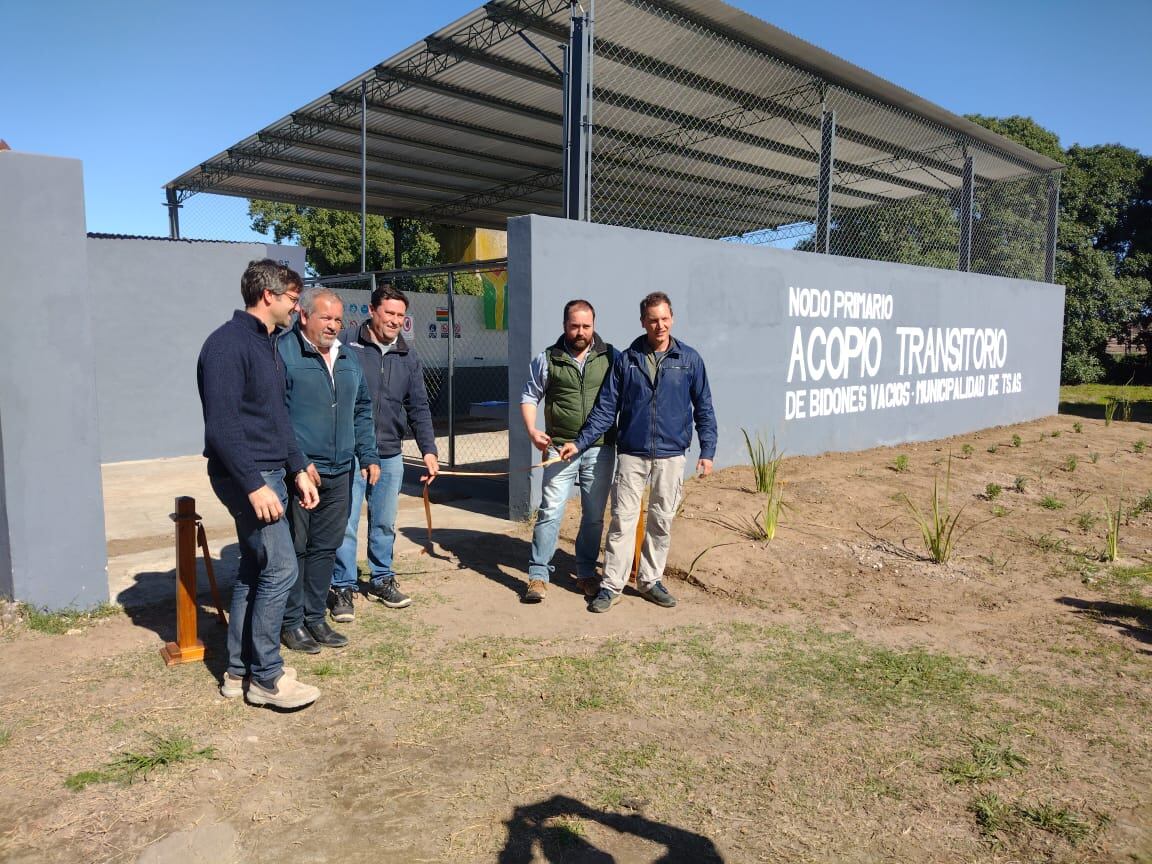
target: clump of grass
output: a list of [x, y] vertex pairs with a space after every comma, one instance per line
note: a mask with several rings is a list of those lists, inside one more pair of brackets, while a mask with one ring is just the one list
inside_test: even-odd
[[956, 537], [955, 531], [964, 507], [954, 515], [950, 513], [948, 501], [950, 492], [951, 457], [949, 457], [944, 490], [941, 497], [938, 477], [934, 478], [931, 504], [927, 514], [921, 511], [906, 494], [901, 495], [921, 531], [922, 539], [931, 559], [938, 564], [945, 563], [951, 555]]
[[51, 635], [62, 635], [98, 620], [121, 614], [120, 606], [105, 603], [86, 609], [68, 609], [55, 612], [30, 606], [25, 606], [23, 612], [26, 623], [29, 629]]
[[1000, 496], [1003, 490], [1000, 484], [989, 482], [985, 488], [985, 498], [989, 501], [993, 501]]
[[1040, 505], [1045, 509], [1053, 511], [1063, 509], [1066, 505], [1053, 495], [1047, 495], [1040, 501]]
[[1022, 437], [1018, 434], [1013, 434], [1011, 441], [1011, 446], [1015, 448], [1021, 447], [1022, 442]]
[[986, 793], [978, 796], [970, 803], [968, 809], [973, 815], [980, 831], [987, 838], [1010, 829], [1014, 820], [1014, 813], [1011, 806], [994, 793]]
[[77, 772], [65, 779], [65, 786], [75, 792], [95, 783], [115, 782], [129, 784], [148, 775], [152, 771], [186, 761], [215, 758], [216, 751], [214, 747], [198, 748], [189, 738], [182, 736], [165, 737], [153, 736], [152, 747], [146, 752], [124, 751], [118, 758], [101, 769]]
[[586, 826], [582, 820], [574, 816], [561, 816], [547, 823], [546, 829], [556, 843], [561, 846], [572, 846], [581, 841], [587, 834]]
[[1133, 506], [1129, 513], [1129, 518], [1134, 518], [1146, 512], [1152, 511], [1152, 492], [1149, 492]]
[[1083, 426], [1081, 422], [1075, 422], [1073, 425], [1073, 431], [1078, 434], [1082, 433], [1083, 429]]
[[1106, 535], [1105, 560], [1111, 562], [1116, 560], [1118, 553], [1118, 546], [1121, 526], [1123, 519], [1123, 505], [1122, 499], [1117, 501], [1115, 509], [1110, 508], [1106, 515], [1107, 523]]
[[1018, 493], [1022, 493], [1025, 491], [1027, 483], [1027, 478], [1021, 475], [1017, 475], [1014, 480], [1013, 489]]
[[893, 470], [899, 473], [906, 473], [909, 469], [909, 457], [905, 454], [900, 454], [895, 457], [892, 466]]
[[1105, 402], [1104, 407], [1104, 421], [1106, 426], [1110, 426], [1113, 421], [1120, 400], [1114, 397], [1108, 397]]
[[764, 442], [758, 433], [754, 444], [746, 430], [742, 428], [747, 450], [754, 474], [757, 493], [768, 493], [776, 486], [776, 478], [783, 455], [778, 452], [774, 439], [770, 449], [766, 447]]
[[987, 448], [987, 452], [991, 454], [995, 454], [998, 450], [998, 444], [992, 444]]
[[1074, 846], [1092, 833], [1092, 825], [1078, 813], [1066, 806], [1048, 802], [1042, 802], [1031, 806], [1017, 806], [1016, 811], [1021, 820], [1044, 831], [1061, 837]]
[[1074, 472], [1078, 464], [1078, 458], [1074, 455], [1069, 455], [1062, 466], [1062, 470], [1069, 473]]
[[992, 515], [997, 518], [1002, 518], [1007, 515], [1009, 511], [1004, 507], [1000, 505], [993, 506]]
[[1080, 530], [1086, 532], [1092, 529], [1100, 518], [1094, 514], [1085, 512], [1078, 515], [1078, 526]]
[[1005, 777], [1028, 764], [1028, 760], [1022, 755], [1013, 750], [1010, 745], [1006, 745], [992, 738], [978, 736], [972, 739], [969, 756], [961, 757], [949, 761], [944, 767], [945, 778], [951, 783], [956, 784], [966, 783], [975, 784]]
[[1094, 451], [1089, 453], [1089, 461], [1093, 464], [1097, 464], [1100, 457], [1100, 453]]
[[1136, 454], [1141, 454], [1145, 451], [1147, 447], [1147, 443], [1142, 439], [1138, 439], [1140, 440], [1135, 441], [1132, 446], [1133, 450]]
[[966, 458], [970, 457], [974, 453], [974, 449], [971, 444], [965, 443], [961, 448], [963, 456]]
[[12, 735], [11, 730], [4, 728], [0, 728], [0, 747], [6, 746], [11, 740]]
[[1056, 430], [1052, 432], [1051, 433], [1051, 438], [1056, 439], [1054, 438], [1059, 438], [1062, 434], [1060, 430]]

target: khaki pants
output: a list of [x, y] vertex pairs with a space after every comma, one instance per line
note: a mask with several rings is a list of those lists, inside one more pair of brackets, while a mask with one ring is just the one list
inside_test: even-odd
[[671, 525], [681, 499], [685, 461], [684, 456], [655, 459], [620, 454], [618, 458], [615, 481], [612, 491], [611, 521], [605, 549], [604, 577], [601, 585], [615, 594], [622, 592], [630, 574], [635, 552], [635, 538], [645, 485], [651, 483], [647, 519], [637, 580], [639, 589], [647, 590], [662, 578], [670, 546]]

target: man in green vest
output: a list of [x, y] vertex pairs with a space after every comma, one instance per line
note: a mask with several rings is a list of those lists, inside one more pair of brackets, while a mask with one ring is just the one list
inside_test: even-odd
[[[564, 332], [554, 345], [537, 355], [530, 366], [530, 373], [521, 398], [521, 412], [528, 435], [547, 460], [556, 456], [560, 447], [574, 440], [593, 406], [602, 385], [611, 370], [617, 351], [595, 333], [595, 310], [587, 300], [569, 301], [564, 308]], [[545, 599], [560, 527], [573, 485], [578, 483], [581, 494], [581, 522], [575, 546], [577, 585], [588, 598], [596, 595], [600, 584], [596, 574], [606, 505], [615, 469], [615, 428], [611, 428], [572, 462], [552, 464], [544, 468], [542, 498], [535, 524], [528, 573], [528, 586], [521, 600], [526, 603], [539, 603]], [[537, 429], [537, 407], [542, 400], [545, 406], [544, 431]]]

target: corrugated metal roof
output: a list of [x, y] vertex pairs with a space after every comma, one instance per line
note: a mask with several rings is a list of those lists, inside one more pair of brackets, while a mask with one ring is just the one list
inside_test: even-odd
[[[593, 213], [613, 211], [612, 221], [668, 229], [719, 237], [812, 218], [821, 111], [827, 104], [838, 115], [834, 208], [853, 208], [957, 188], [965, 154], [974, 157], [977, 182], [992, 182], [1060, 169], [1060, 165], [718, 0], [597, 0], [595, 20]], [[560, 63], [558, 44], [566, 39], [570, 15], [569, 0], [495, 0], [169, 182], [182, 199], [199, 191], [320, 206], [360, 209], [360, 85], [368, 93], [368, 211], [456, 224], [501, 227], [508, 215], [561, 213], [561, 80], [521, 33]], [[696, 226], [660, 222], [661, 203], [673, 195], [699, 202], [704, 216]]]

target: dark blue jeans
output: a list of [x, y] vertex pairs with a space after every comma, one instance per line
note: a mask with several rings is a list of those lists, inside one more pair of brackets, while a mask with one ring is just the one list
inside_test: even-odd
[[[286, 600], [297, 574], [297, 563], [287, 519], [283, 518], [271, 524], [259, 521], [244, 490], [230, 478], [210, 477], [212, 488], [234, 519], [240, 551], [240, 563], [231, 601], [228, 638], [228, 671], [234, 676], [249, 676], [262, 687], [272, 688], [282, 673], [283, 664], [279, 648], [279, 638]], [[266, 484], [280, 496], [282, 504], [287, 505], [284, 469], [262, 472]]]
[[334, 475], [321, 475], [319, 504], [312, 510], [305, 510], [294, 495], [289, 511], [290, 523], [299, 572], [288, 598], [282, 627], [287, 630], [298, 628], [304, 624], [315, 625], [325, 621], [327, 593], [332, 581], [337, 550], [343, 541], [349, 514], [352, 471]]

